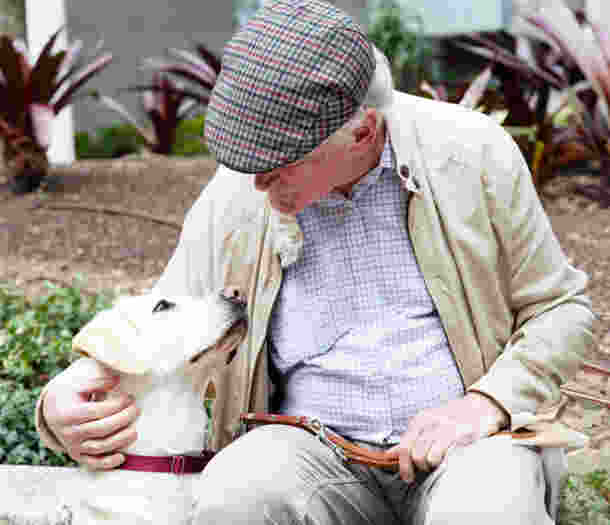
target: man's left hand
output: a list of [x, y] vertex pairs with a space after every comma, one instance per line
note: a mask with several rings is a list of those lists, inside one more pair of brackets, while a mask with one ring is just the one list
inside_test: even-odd
[[440, 464], [450, 446], [454, 444], [465, 446], [500, 430], [504, 424], [508, 423], [508, 416], [501, 408], [484, 395], [473, 392], [469, 392], [462, 398], [451, 401], [441, 406], [419, 412], [409, 423], [409, 430], [402, 435], [400, 443], [386, 451], [388, 459], [399, 458], [401, 479], [410, 482], [414, 480], [416, 467], [422, 470], [429, 471]]

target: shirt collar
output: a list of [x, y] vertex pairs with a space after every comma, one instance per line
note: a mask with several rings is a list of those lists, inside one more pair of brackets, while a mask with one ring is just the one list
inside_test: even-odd
[[[276, 251], [280, 257], [281, 266], [285, 268], [297, 261], [302, 251], [303, 243], [303, 234], [298, 222], [294, 216], [284, 215], [271, 208], [271, 220], [276, 246]], [[354, 186], [352, 199], [358, 199], [367, 189], [377, 182], [384, 171], [389, 169], [396, 173], [396, 160], [388, 128], [386, 127], [384, 148], [377, 166], [373, 169]], [[328, 206], [343, 206], [348, 201], [338, 192], [332, 192], [326, 197], [317, 203]]]

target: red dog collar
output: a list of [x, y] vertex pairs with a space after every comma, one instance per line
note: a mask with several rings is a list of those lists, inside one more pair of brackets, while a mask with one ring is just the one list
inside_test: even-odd
[[115, 469], [119, 469], [139, 471], [169, 473], [173, 473], [177, 475], [198, 473], [202, 472], [207, 464], [216, 453], [209, 450], [202, 450], [200, 456], [177, 455], [173, 456], [147, 456], [131, 454], [124, 454], [126, 460]]

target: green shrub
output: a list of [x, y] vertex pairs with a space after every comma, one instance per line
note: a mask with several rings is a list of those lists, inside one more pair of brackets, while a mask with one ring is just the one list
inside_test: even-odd
[[[99, 310], [110, 307], [111, 299], [108, 295], [100, 294], [90, 297], [81, 296], [80, 278], [71, 287], [67, 288], [45, 283], [52, 292], [32, 304], [23, 299], [19, 301], [13, 315], [4, 324], [6, 339], [0, 346], [0, 368], [1, 378], [15, 381], [27, 388], [34, 388], [43, 385], [71, 363], [75, 358], [71, 351], [71, 340], [81, 327], [93, 317]], [[0, 299], [0, 312], [10, 311], [8, 304], [16, 295], [15, 291], [4, 287]]]
[[28, 303], [24, 296], [8, 284], [0, 284], [0, 328], [5, 326], [6, 322], [14, 318], [18, 315], [23, 313], [28, 307]]
[[397, 89], [407, 92], [415, 92], [424, 78], [429, 79], [433, 76], [433, 55], [430, 42], [423, 37], [423, 22], [418, 14], [403, 7], [395, 0], [378, 0], [369, 7], [369, 24], [368, 35], [371, 40], [386, 56], [391, 66], [393, 76]]
[[31, 303], [8, 284], [0, 285], [0, 318], [4, 332], [0, 342], [0, 463], [53, 465], [72, 464], [68, 456], [54, 453], [40, 445], [34, 423], [34, 411], [37, 398], [43, 386], [51, 379], [71, 364], [77, 357], [71, 350], [71, 339], [98, 311], [111, 307], [112, 297], [108, 294], [84, 295], [81, 291], [82, 280], [79, 276], [71, 287], [60, 287], [47, 282], [50, 293], [37, 301]]
[[118, 124], [108, 127], [104, 127], [96, 130], [95, 134], [91, 135], [87, 132], [78, 132], [75, 136], [76, 159], [111, 159], [138, 152], [142, 149], [143, 141], [136, 132], [134, 127], [128, 124]]
[[610, 491], [610, 483], [607, 470], [600, 469], [584, 475], [571, 474], [563, 479], [557, 525], [610, 525], [610, 505], [602, 496], [602, 490]]
[[42, 387], [38, 387], [30, 390], [15, 382], [2, 381], [0, 385], [0, 463], [18, 465], [76, 466], [75, 462], [65, 454], [60, 454], [45, 447], [40, 441], [35, 428], [34, 418], [36, 402]]
[[[131, 124], [117, 124], [112, 126], [100, 128], [93, 134], [86, 132], [77, 132], [75, 138], [76, 158], [80, 160], [89, 159], [107, 159], [118, 158], [125, 155], [136, 153], [144, 149], [144, 142]], [[203, 136], [204, 116], [198, 116], [191, 119], [185, 120], [178, 125], [175, 144], [172, 149], [172, 155], [185, 157], [208, 154], [208, 150], [201, 140]]]
[[208, 150], [202, 141], [205, 120], [205, 116], [199, 116], [194, 118], [185, 120], [180, 123], [177, 129], [176, 141], [172, 149], [172, 155], [188, 157], [188, 156], [203, 155], [208, 154]]

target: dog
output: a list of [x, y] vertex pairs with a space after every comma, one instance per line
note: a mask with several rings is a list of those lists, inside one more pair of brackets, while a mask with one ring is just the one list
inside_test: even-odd
[[[196, 365], [198, 378], [203, 374], [208, 382], [213, 381], [214, 371], [230, 363], [247, 334], [247, 305], [243, 294], [237, 288], [229, 287], [200, 298], [184, 296], [169, 297], [156, 292], [119, 299], [111, 309], [100, 312], [73, 338], [72, 347], [77, 353], [97, 360], [105, 366], [119, 373], [120, 381], [105, 397], [116, 396], [119, 390], [134, 396], [140, 413], [134, 425], [138, 435], [136, 441], [121, 451], [129, 458], [154, 457], [163, 461], [173, 456], [199, 456], [206, 443], [208, 419], [201, 395], [195, 387], [193, 375], [188, 372]], [[172, 461], [171, 472], [146, 472], [118, 469], [93, 472], [85, 468], [78, 469], [76, 484], [79, 493], [70, 495], [63, 503], [63, 512], [72, 512], [74, 524], [121, 523], [138, 524], [163, 523], [188, 524], [192, 482], [196, 474], [177, 475]], [[48, 516], [5, 516], [0, 516], [9, 525], [46, 525], [58, 521]]]

